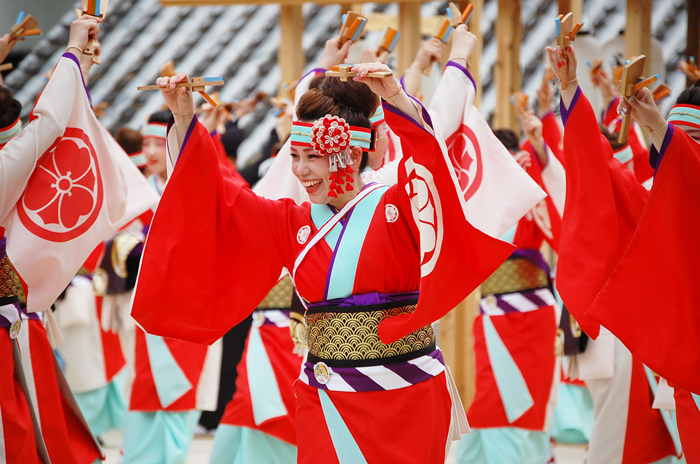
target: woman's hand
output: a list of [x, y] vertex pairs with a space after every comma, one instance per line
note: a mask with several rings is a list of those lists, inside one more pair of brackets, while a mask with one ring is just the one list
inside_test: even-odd
[[601, 71], [591, 76], [591, 80], [594, 86], [600, 91], [604, 101], [606, 105], [610, 103], [614, 98], [617, 94], [617, 89], [613, 84], [608, 72], [604, 70], [599, 70]]
[[552, 84], [549, 80], [543, 79], [541, 86], [536, 92], [537, 96], [538, 104], [538, 114], [539, 118], [543, 117], [552, 111], [552, 107], [554, 95], [554, 89]]
[[542, 165], [546, 165], [547, 155], [545, 147], [545, 142], [543, 136], [543, 124], [539, 117], [536, 116], [532, 110], [530, 110], [522, 116], [522, 125], [526, 136], [532, 145]]
[[18, 39], [14, 39], [10, 40], [11, 34], [6, 34], [0, 38], [0, 64], [4, 62], [14, 46], [18, 43]]
[[319, 62], [319, 67], [328, 70], [335, 66], [343, 63], [353, 42], [348, 40], [341, 44], [340, 36], [327, 40], [326, 42], [323, 54]]
[[[402, 88], [399, 82], [389, 67], [382, 63], [377, 62], [373, 63], [364, 63], [353, 66], [352, 71], [357, 73], [353, 80], [367, 84], [373, 92], [383, 99], [388, 100], [399, 94]], [[379, 78], [369, 77], [368, 74], [374, 72], [391, 72], [390, 76], [386, 78]]]
[[442, 41], [434, 37], [422, 43], [410, 67], [412, 69], [418, 72], [421, 72], [434, 61], [438, 61], [442, 59], [446, 46]]
[[468, 30], [466, 25], [462, 24], [453, 30], [452, 39], [452, 46], [449, 57], [450, 60], [462, 65], [466, 67], [473, 52], [476, 47], [477, 39], [475, 35]]
[[[575, 51], [573, 46], [569, 46], [565, 51], [559, 47], [555, 49], [546, 46], [546, 50], [551, 68], [554, 74], [561, 82], [564, 78], [564, 69], [568, 70], [567, 77], [571, 83], [576, 79], [577, 61]], [[566, 90], [562, 90], [561, 97], [565, 107], [568, 109], [578, 88], [578, 84], [567, 86]]]
[[156, 83], [161, 87], [161, 91], [167, 105], [175, 118], [176, 123], [182, 122], [188, 124], [194, 116], [195, 112], [194, 101], [192, 97], [192, 93], [191, 88], [185, 87], [176, 88], [176, 84], [191, 82], [185, 72], [180, 72], [172, 77], [161, 77], [157, 79]]
[[386, 63], [389, 53], [386, 49], [379, 53], [379, 47], [370, 47], [363, 50], [360, 59], [360, 63], [368, 63], [377, 62]]
[[629, 112], [633, 120], [646, 129], [650, 133], [653, 143], [659, 150], [666, 133], [668, 124], [661, 114], [653, 98], [651, 91], [646, 87], [639, 90], [627, 100], [621, 99], [618, 108], [618, 113], [625, 114]]
[[82, 17], [76, 20], [71, 23], [69, 43], [68, 44], [68, 52], [72, 53], [79, 59], [83, 49], [87, 46], [88, 40], [91, 38], [96, 39], [99, 34], [99, 25], [102, 21], [102, 19], [87, 15], [83, 15]]

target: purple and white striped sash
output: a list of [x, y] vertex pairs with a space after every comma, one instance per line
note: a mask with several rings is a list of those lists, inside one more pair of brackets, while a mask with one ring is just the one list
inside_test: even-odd
[[[445, 363], [441, 352], [438, 348], [431, 353], [403, 362], [381, 365], [361, 367], [331, 367], [321, 363], [312, 364], [307, 360], [303, 363], [299, 378], [303, 382], [312, 387], [333, 391], [356, 392], [363, 392], [393, 390], [411, 386], [434, 377], [445, 371]], [[328, 374], [321, 384], [317, 379], [314, 368], [320, 364]]]
[[549, 288], [542, 288], [538, 289], [517, 292], [508, 293], [497, 295], [488, 295], [482, 298], [480, 304], [480, 313], [491, 316], [497, 316], [521, 312], [528, 312], [533, 311], [551, 306], [555, 304], [555, 300], [554, 296]]

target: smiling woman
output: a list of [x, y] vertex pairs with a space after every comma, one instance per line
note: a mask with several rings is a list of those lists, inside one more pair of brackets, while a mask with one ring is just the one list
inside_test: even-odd
[[[151, 333], [209, 344], [254, 310], [279, 279], [283, 268], [289, 269], [297, 291], [307, 309], [299, 318], [301, 341], [309, 347], [299, 378], [295, 384], [298, 463], [324, 462], [329, 463], [443, 462], [452, 438], [465, 431], [466, 420], [430, 325], [461, 301], [511, 253], [513, 247], [476, 231], [466, 220], [462, 197], [453, 180], [450, 163], [434, 134], [428, 113], [417, 101], [405, 94], [393, 74], [381, 79], [367, 76], [371, 72], [390, 72], [384, 64], [373, 63], [354, 66], [357, 75], [351, 83], [327, 77], [319, 88], [305, 93], [298, 106], [299, 120], [292, 128], [293, 170], [312, 201], [297, 206], [292, 200], [268, 201], [231, 180], [218, 162], [208, 133], [195, 117], [190, 91], [174, 86], [189, 79], [183, 74], [158, 80], [174, 118], [168, 137], [168, 154], [179, 154], [150, 231], [131, 314]], [[373, 145], [370, 119], [381, 96], [387, 124], [401, 138], [403, 157], [397, 185], [389, 187], [373, 183], [364, 186], [359, 174]], [[195, 256], [202, 286], [193, 287], [187, 280]], [[196, 245], [185, 238], [194, 234], [199, 237]], [[198, 324], [191, 324], [191, 314], [198, 314]], [[185, 311], [177, 301], [191, 302]]]

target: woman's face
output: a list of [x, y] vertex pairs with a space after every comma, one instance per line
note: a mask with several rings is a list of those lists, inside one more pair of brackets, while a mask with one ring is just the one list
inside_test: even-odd
[[155, 174], [165, 179], [167, 175], [166, 154], [166, 141], [163, 139], [155, 137], [146, 137], [143, 142], [143, 154], [146, 156], [148, 169], [151, 174]]
[[[291, 146], [292, 166], [292, 171], [299, 180], [309, 196], [311, 202], [317, 204], [324, 204], [328, 203], [332, 200], [328, 195], [330, 188], [330, 169], [328, 157], [317, 154], [311, 147]], [[361, 158], [361, 150], [353, 146], [351, 154], [353, 161], [352, 167], [355, 172], [359, 171], [359, 166]], [[339, 198], [344, 196], [347, 192], [340, 194]], [[352, 175], [357, 178], [357, 173]]]
[[384, 157], [389, 143], [386, 123], [383, 122], [375, 127], [376, 135], [375, 150], [369, 152], [368, 162], [368, 166], [373, 169], [377, 169], [382, 166]]

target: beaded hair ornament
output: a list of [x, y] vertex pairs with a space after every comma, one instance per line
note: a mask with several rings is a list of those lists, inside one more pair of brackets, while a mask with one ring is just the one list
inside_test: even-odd
[[372, 130], [367, 128], [350, 126], [342, 117], [327, 115], [311, 123], [294, 121], [291, 134], [291, 145], [298, 146], [310, 147], [321, 156], [328, 156], [331, 174], [330, 179], [331, 183], [328, 196], [335, 198], [346, 191], [354, 190], [352, 184], [354, 180], [351, 175], [354, 171], [351, 166], [353, 162], [350, 156], [349, 148], [355, 146], [360, 147], [364, 151], [370, 150], [372, 145]]

